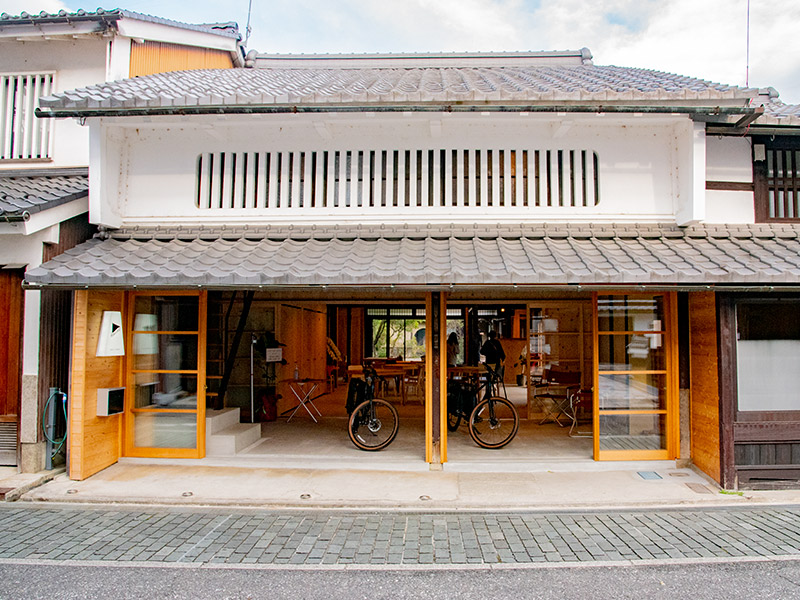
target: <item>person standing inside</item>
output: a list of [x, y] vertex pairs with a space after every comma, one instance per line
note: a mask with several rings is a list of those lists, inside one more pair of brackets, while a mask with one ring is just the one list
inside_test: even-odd
[[503, 361], [505, 360], [506, 356], [501, 343], [497, 338], [497, 331], [491, 330], [488, 335], [488, 340], [481, 346], [480, 353], [485, 356], [485, 361], [488, 366], [492, 368], [502, 381], [504, 373]]
[[456, 366], [458, 355], [458, 337], [456, 332], [452, 332], [449, 336], [447, 340], [447, 366], [452, 367]]

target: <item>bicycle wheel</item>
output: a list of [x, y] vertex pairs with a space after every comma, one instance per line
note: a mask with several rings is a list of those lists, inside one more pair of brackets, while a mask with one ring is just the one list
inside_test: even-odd
[[381, 399], [365, 400], [355, 408], [349, 420], [348, 431], [351, 440], [359, 449], [367, 451], [375, 451], [383, 449], [393, 441], [397, 434], [399, 427], [399, 420], [397, 411], [391, 404]]
[[478, 403], [470, 416], [469, 423], [469, 433], [475, 443], [482, 447], [489, 449], [501, 448], [509, 443], [515, 436], [519, 427], [519, 419], [516, 409], [508, 400], [500, 397], [491, 397]]

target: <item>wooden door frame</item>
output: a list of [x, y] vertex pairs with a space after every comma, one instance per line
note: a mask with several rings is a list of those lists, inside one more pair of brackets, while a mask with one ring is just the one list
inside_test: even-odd
[[[628, 460], [672, 460], [678, 457], [680, 437], [678, 335], [677, 292], [654, 292], [604, 291], [592, 293], [593, 361], [593, 427], [594, 459], [599, 461]], [[664, 323], [666, 374], [666, 408], [664, 412], [656, 411], [632, 411], [624, 414], [665, 414], [666, 440], [666, 449], [656, 450], [601, 450], [599, 434], [600, 417], [599, 396], [599, 348], [598, 299], [599, 295], [608, 296], [647, 297], [658, 295], [664, 295]]]
[[[124, 316], [126, 356], [125, 367], [125, 384], [126, 388], [123, 436], [123, 456], [134, 457], [185, 458], [203, 458], [205, 454], [206, 369], [207, 299], [208, 294], [206, 290], [138, 290], [127, 292], [125, 302], [126, 312]], [[175, 296], [198, 297], [198, 336], [197, 359], [197, 407], [195, 412], [197, 419], [195, 448], [176, 448], [138, 447], [134, 446], [134, 417], [132, 410], [135, 386], [133, 368], [133, 349], [134, 303], [138, 296]], [[192, 411], [165, 410], [157, 411], [162, 413], [177, 412], [184, 415]]]

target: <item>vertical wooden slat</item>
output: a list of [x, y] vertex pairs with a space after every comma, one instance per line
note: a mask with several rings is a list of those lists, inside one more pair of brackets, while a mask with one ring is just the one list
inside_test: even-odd
[[465, 160], [467, 151], [456, 150], [456, 171], [455, 175], [456, 181], [456, 200], [455, 205], [458, 207], [464, 207], [465, 205], [466, 187], [467, 183], [465, 179]]
[[374, 170], [372, 178], [373, 200], [373, 206], [377, 208], [384, 206], [384, 199], [383, 201], [385, 191], [384, 187], [385, 181], [385, 170], [383, 158], [386, 153], [387, 152], [378, 150], [370, 152], [374, 158]]
[[315, 170], [314, 177], [314, 208], [322, 208], [325, 203], [325, 192], [324, 177], [325, 157], [324, 152], [318, 151], [313, 153]]
[[419, 175], [418, 174], [417, 151], [411, 151], [407, 156], [408, 160], [407, 169], [407, 182], [408, 188], [407, 192], [408, 200], [408, 206], [417, 206], [417, 192], [418, 188], [417, 183]]
[[302, 161], [302, 152], [288, 152], [287, 155], [291, 158], [287, 167], [288, 181], [288, 188], [287, 195], [288, 201], [287, 208], [296, 208], [300, 207], [300, 185]]
[[338, 179], [337, 200], [338, 206], [341, 210], [347, 206], [347, 175], [348, 177], [347, 168], [347, 151], [337, 151], [338, 159]]
[[212, 158], [210, 153], [202, 153], [199, 158], [198, 172], [198, 191], [197, 206], [200, 208], [211, 208], [210, 197], [211, 166]]
[[370, 186], [372, 175], [370, 167], [370, 151], [360, 151], [359, 155], [361, 174], [361, 202], [360, 206], [367, 209], [370, 205]]
[[211, 161], [208, 166], [211, 171], [209, 179], [210, 185], [210, 208], [222, 208], [222, 183], [224, 175], [223, 168], [225, 157], [224, 153], [219, 152], [210, 154]]
[[268, 170], [269, 164], [269, 152], [260, 152], [258, 155], [258, 163], [255, 177], [257, 178], [256, 186], [256, 190], [254, 195], [255, 199], [255, 208], [263, 209], [267, 207], [267, 200], [269, 180], [269, 174]]
[[500, 155], [503, 150], [495, 149], [490, 151], [491, 155], [491, 171], [492, 175], [491, 188], [491, 195], [489, 205], [495, 207], [500, 206], [501, 190], [502, 177], [503, 175], [500, 164]]
[[524, 206], [525, 172], [524, 160], [525, 153], [521, 148], [515, 151], [515, 199], [514, 204], [516, 207], [520, 207]]
[[312, 207], [312, 194], [313, 190], [312, 181], [312, 167], [311, 152], [299, 152], [295, 154], [300, 157], [299, 164], [297, 168], [298, 176], [297, 180], [298, 194], [300, 197], [300, 204], [303, 208], [308, 209]]
[[512, 196], [514, 193], [514, 183], [512, 177], [512, 168], [513, 164], [512, 151], [507, 149], [503, 149], [498, 151], [502, 160], [503, 179], [497, 206], [509, 207], [512, 206]]
[[[42, 138], [41, 146], [46, 157], [52, 156], [52, 137], [51, 132], [53, 125], [53, 119], [40, 119], [40, 131]], [[49, 74], [45, 76], [45, 84], [42, 92], [42, 96], [49, 96], [54, 90], [54, 74]]]
[[9, 99], [8, 95], [9, 83], [9, 76], [0, 75], [0, 159], [7, 158], [7, 147], [9, 135], [7, 135], [8, 127], [8, 123]]
[[382, 181], [381, 190], [381, 206], [392, 206], [394, 201], [395, 188], [394, 187], [394, 152], [390, 150], [380, 152], [382, 159], [382, 170], [379, 176]]
[[278, 154], [280, 158], [280, 169], [279, 190], [276, 208], [288, 208], [290, 205], [290, 185], [292, 152], [281, 152], [276, 154]]
[[224, 158], [224, 162], [221, 166], [222, 178], [221, 207], [227, 209], [232, 208], [234, 176], [236, 164], [236, 153], [231, 152], [227, 153], [221, 153]]
[[22, 128], [23, 119], [21, 114], [24, 106], [24, 76], [16, 76], [15, 81], [14, 104], [13, 129], [14, 133], [11, 148], [11, 158], [21, 158], [23, 127]]
[[397, 171], [397, 206], [408, 206], [406, 199], [408, 193], [406, 185], [406, 181], [408, 177], [408, 172], [409, 166], [406, 157], [406, 151], [400, 150], [397, 154], [396, 173]]
[[238, 152], [234, 154], [236, 161], [233, 166], [233, 172], [234, 180], [230, 204], [231, 208], [245, 208], [245, 200], [244, 196], [245, 190], [245, 177], [247, 157], [247, 153], [243, 152]]
[[[45, 158], [45, 153], [41, 141], [41, 130], [45, 124], [44, 123], [47, 119], [38, 119], [34, 118], [32, 127], [30, 131], [31, 141], [31, 156], [35, 158]], [[35, 107], [38, 105], [38, 99], [43, 96], [42, 89], [45, 75], [36, 75], [33, 81], [32, 106], [31, 114], [33, 115]]]
[[255, 152], [243, 152], [242, 156], [246, 158], [246, 164], [244, 165], [243, 198], [243, 207], [249, 209], [254, 209], [256, 205], [257, 173], [256, 172], [258, 162], [259, 153]]
[[326, 207], [330, 210], [335, 206], [336, 192], [336, 151], [326, 151], [327, 161], [326, 197]]
[[476, 198], [476, 206], [488, 206], [489, 198], [489, 170], [487, 154], [487, 150], [477, 150], [475, 167], [477, 179], [479, 176], [480, 188], [479, 192]]
[[26, 159], [32, 157], [32, 147], [34, 123], [34, 98], [33, 89], [35, 80], [33, 76], [29, 75], [25, 77], [24, 96], [24, 107], [22, 117], [22, 129], [23, 133], [21, 142], [21, 156]]
[[428, 172], [432, 176], [428, 186], [431, 196], [427, 204], [429, 206], [439, 207], [442, 205], [441, 182], [441, 153], [437, 150], [432, 151], [432, 164], [429, 164]]
[[278, 152], [269, 152], [269, 171], [268, 194], [266, 206], [272, 209], [277, 208], [278, 206], [279, 173], [280, 153]]

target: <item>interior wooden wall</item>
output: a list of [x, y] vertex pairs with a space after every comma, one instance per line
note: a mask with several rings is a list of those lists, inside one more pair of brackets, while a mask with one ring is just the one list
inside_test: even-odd
[[286, 364], [278, 367], [278, 392], [283, 396], [278, 404], [279, 411], [285, 410], [297, 402], [286, 381], [293, 378], [295, 365], [298, 366], [300, 378], [326, 380], [327, 348], [327, 330], [326, 305], [322, 303], [293, 303], [279, 305], [279, 317], [277, 323], [277, 339], [284, 344], [283, 354]]
[[350, 337], [349, 364], [354, 365], [358, 365], [362, 364], [365, 357], [364, 352], [364, 343], [365, 311], [364, 307], [352, 307], [350, 329], [351, 327]]
[[720, 443], [719, 385], [718, 374], [717, 321], [715, 296], [714, 292], [698, 292], [689, 294], [691, 401], [691, 454], [694, 464], [717, 482], [721, 482]]
[[79, 290], [75, 292], [75, 302], [73, 320], [73, 350], [71, 392], [69, 398], [70, 414], [69, 437], [69, 477], [74, 480], [82, 480], [117, 462], [121, 452], [122, 414], [99, 418], [96, 413], [97, 390], [101, 388], [122, 387], [124, 383], [124, 357], [95, 357], [103, 311], [124, 311], [124, 292]]

